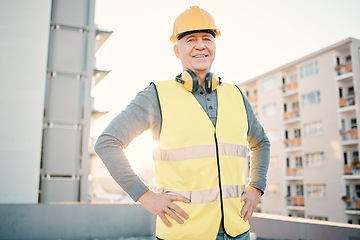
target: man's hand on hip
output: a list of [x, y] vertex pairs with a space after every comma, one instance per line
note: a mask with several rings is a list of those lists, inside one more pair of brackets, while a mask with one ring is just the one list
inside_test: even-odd
[[172, 227], [170, 222], [165, 215], [165, 214], [177, 221], [181, 225], [184, 221], [180, 217], [175, 214], [175, 212], [185, 219], [188, 219], [188, 216], [180, 207], [173, 203], [173, 201], [180, 201], [186, 203], [190, 203], [189, 199], [179, 195], [174, 195], [163, 193], [155, 193], [150, 190], [149, 189], [146, 193], [141, 196], [138, 200], [142, 205], [146, 209], [151, 212], [159, 216], [164, 223], [169, 227]]
[[241, 201], [244, 201], [245, 203], [242, 209], [241, 213], [241, 217], [246, 221], [250, 220], [253, 213], [260, 200], [261, 196], [261, 191], [258, 189], [250, 186], [246, 186], [248, 187], [245, 187], [244, 191], [241, 196]]

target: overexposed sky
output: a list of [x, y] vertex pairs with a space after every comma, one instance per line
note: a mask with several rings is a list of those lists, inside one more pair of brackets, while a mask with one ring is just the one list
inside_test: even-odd
[[[179, 1], [167, 0], [133, 0], [129, 1], [119, 0], [96, 0], [95, 22], [100, 29], [113, 30], [113, 34], [97, 52], [97, 67], [101, 69], [111, 69], [111, 73], [98, 84], [94, 90], [95, 102], [95, 107], [100, 110], [110, 110], [107, 115], [95, 121], [94, 126], [94, 134], [98, 135], [112, 118], [128, 105], [138, 92], [154, 81], [171, 79], [182, 71], [180, 62], [173, 53], [173, 45], [169, 39], [172, 32], [173, 23], [176, 17], [191, 6], [195, 4], [211, 13], [222, 35], [216, 40], [217, 46], [217, 51], [212, 70], [226, 82], [233, 83], [240, 83], [263, 73], [349, 37], [360, 39], [360, 0], [213, 0], [183, 0]], [[135, 141], [129, 152], [139, 146], [149, 142], [148, 136]], [[140, 158], [135, 154], [132, 158]]]

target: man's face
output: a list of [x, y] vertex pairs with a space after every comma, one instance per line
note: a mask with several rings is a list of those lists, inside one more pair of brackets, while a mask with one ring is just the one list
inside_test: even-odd
[[210, 72], [211, 66], [214, 60], [215, 56], [216, 47], [214, 38], [211, 34], [207, 33], [203, 33], [195, 33], [187, 35], [179, 40], [177, 44], [174, 47], [174, 51], [177, 57], [181, 60], [184, 71], [188, 69], [192, 70], [196, 74], [202, 72], [206, 73]]

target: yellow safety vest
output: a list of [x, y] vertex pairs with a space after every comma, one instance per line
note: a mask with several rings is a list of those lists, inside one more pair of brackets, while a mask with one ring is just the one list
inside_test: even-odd
[[184, 221], [184, 224], [179, 224], [171, 218], [167, 216], [173, 227], [167, 227], [158, 216], [156, 226], [156, 236], [161, 239], [170, 240], [202, 240], [216, 239], [217, 234], [220, 224], [223, 224], [224, 230], [228, 235], [235, 237], [248, 231], [251, 226], [240, 217], [242, 207], [241, 196], [245, 182], [244, 171], [244, 158], [246, 154], [248, 124], [245, 106], [241, 93], [236, 86], [224, 83], [217, 87], [218, 111], [216, 129], [211, 121], [194, 96], [175, 80], [155, 82], [162, 115], [162, 122], [159, 145], [153, 152], [155, 165], [156, 182], [159, 191], [171, 194], [179, 194], [189, 198], [192, 203], [174, 202], [189, 215], [189, 219]]

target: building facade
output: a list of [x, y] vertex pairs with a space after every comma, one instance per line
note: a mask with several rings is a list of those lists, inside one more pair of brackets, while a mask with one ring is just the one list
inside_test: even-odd
[[113, 31], [99, 30], [94, 22], [95, 8], [95, 0], [81, 0], [77, 1], [67, 0], [33, 0], [0, 1], [0, 30], [5, 32], [0, 40], [1, 68], [0, 108], [7, 116], [0, 119], [0, 124], [5, 128], [1, 135], [0, 159], [1, 163], [0, 178], [2, 183], [0, 187], [0, 203], [20, 203], [85, 202], [89, 200], [91, 144], [89, 140], [92, 122], [98, 117], [105, 113], [94, 109], [94, 98], [92, 94], [94, 87], [110, 71], [97, 69], [95, 53]]
[[259, 212], [305, 218], [360, 224], [360, 197], [359, 142], [357, 126], [360, 118], [360, 40], [349, 38], [287, 64], [254, 78], [239, 84], [251, 103], [258, 118], [264, 127], [271, 142], [271, 156], [268, 177], [267, 189], [258, 208]]

